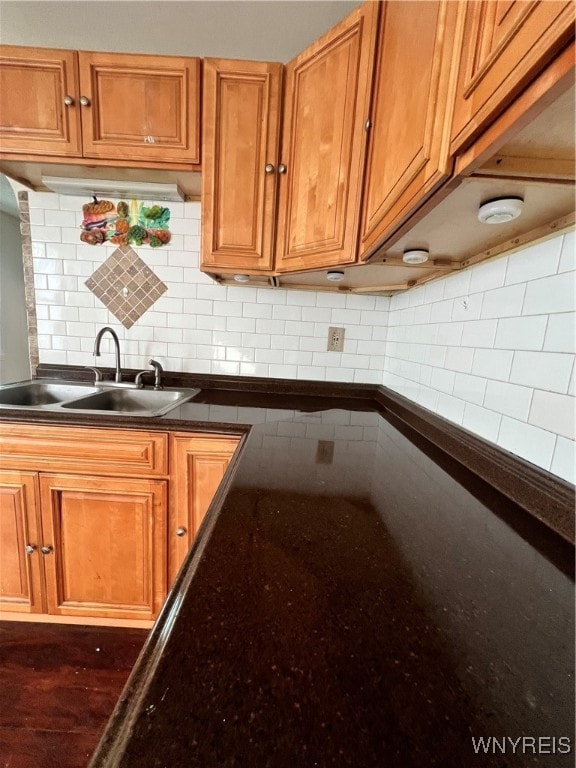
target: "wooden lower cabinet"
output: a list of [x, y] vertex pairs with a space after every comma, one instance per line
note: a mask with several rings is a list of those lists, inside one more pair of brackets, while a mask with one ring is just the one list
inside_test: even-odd
[[169, 583], [173, 582], [192, 543], [223, 477], [240, 439], [232, 436], [204, 435], [185, 433], [173, 433], [170, 439], [171, 469], [169, 530]]
[[38, 521], [39, 510], [38, 479], [36, 473], [22, 472], [0, 471], [0, 610], [24, 613], [39, 613], [43, 610], [39, 545], [40, 539]]
[[167, 505], [167, 481], [40, 474], [40, 485], [44, 546], [51, 551], [43, 555], [48, 613], [63, 616], [79, 615], [97, 617], [153, 620], [156, 616], [166, 596], [166, 563], [165, 552]]
[[141, 626], [149, 626], [158, 614], [239, 442], [239, 436], [179, 432], [175, 433], [2, 423], [0, 427], [0, 464], [7, 469], [0, 470], [0, 617], [13, 619]]

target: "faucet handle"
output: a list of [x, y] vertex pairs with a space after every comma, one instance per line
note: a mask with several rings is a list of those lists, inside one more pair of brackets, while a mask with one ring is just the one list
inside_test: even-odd
[[91, 366], [86, 366], [86, 368], [93, 371], [95, 375], [95, 376], [94, 384], [98, 384], [97, 383], [102, 381], [103, 379], [102, 373], [98, 368]]

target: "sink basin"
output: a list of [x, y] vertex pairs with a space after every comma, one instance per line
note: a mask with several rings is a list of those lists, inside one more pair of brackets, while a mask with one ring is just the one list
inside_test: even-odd
[[62, 408], [94, 412], [113, 412], [125, 414], [147, 416], [160, 416], [197, 395], [200, 389], [178, 390], [148, 390], [111, 388], [70, 402], [63, 403]]
[[155, 390], [122, 388], [111, 385], [106, 386], [57, 381], [36, 380], [0, 386], [0, 408], [23, 408], [42, 411], [56, 411], [67, 409], [87, 413], [112, 413], [150, 417], [163, 415], [179, 405], [191, 399], [200, 392], [200, 389], [173, 389]]
[[0, 407], [30, 407], [34, 408], [62, 403], [97, 391], [94, 387], [80, 384], [71, 384], [35, 381], [21, 383], [0, 388]]

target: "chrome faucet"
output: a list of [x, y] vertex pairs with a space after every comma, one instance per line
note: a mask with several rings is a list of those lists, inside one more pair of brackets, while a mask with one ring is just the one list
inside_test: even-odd
[[122, 382], [122, 376], [120, 364], [120, 348], [118, 336], [114, 330], [110, 327], [103, 327], [98, 333], [95, 340], [94, 355], [96, 357], [100, 356], [100, 344], [103, 336], [107, 331], [111, 335], [114, 341], [116, 361], [115, 382]]

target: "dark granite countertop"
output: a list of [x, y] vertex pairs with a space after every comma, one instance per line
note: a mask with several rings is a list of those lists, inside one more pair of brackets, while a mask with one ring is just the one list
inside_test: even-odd
[[[461, 463], [360, 389], [351, 397], [309, 397], [301, 394], [206, 390], [198, 399], [153, 422], [156, 428], [249, 432], [203, 525], [136, 666], [91, 764], [92, 768], [182, 768], [224, 766], [243, 768], [325, 767], [388, 768], [544, 766], [558, 768], [574, 764], [574, 621], [573, 546]], [[151, 419], [136, 419], [130, 426], [152, 428]], [[486, 739], [476, 755], [473, 739]], [[111, 419], [95, 419], [89, 423], [110, 424]]]

